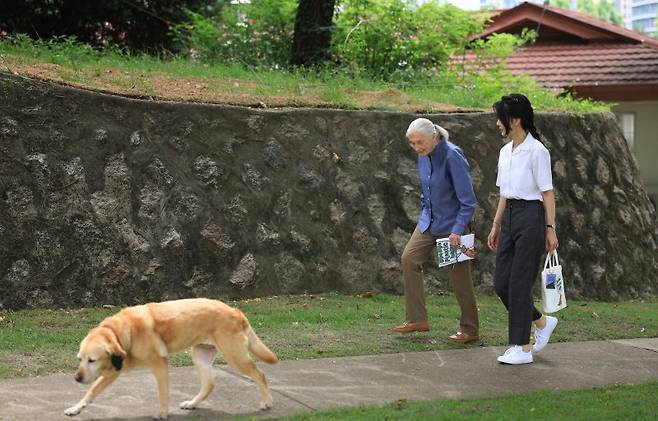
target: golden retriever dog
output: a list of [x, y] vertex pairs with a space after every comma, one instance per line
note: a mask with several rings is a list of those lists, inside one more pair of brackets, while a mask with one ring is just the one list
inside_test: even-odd
[[125, 308], [118, 313], [105, 319], [88, 333], [81, 343], [78, 355], [80, 362], [74, 377], [76, 381], [85, 384], [93, 383], [89, 390], [76, 405], [66, 410], [65, 414], [71, 416], [77, 415], [123, 372], [138, 367], [148, 368], [155, 376], [159, 388], [160, 412], [154, 419], [166, 419], [169, 411], [169, 392], [168, 355], [191, 347], [193, 361], [201, 381], [200, 391], [193, 399], [180, 403], [182, 409], [193, 409], [208, 396], [214, 387], [212, 363], [219, 349], [230, 366], [253, 379], [260, 388], [260, 409], [271, 409], [273, 399], [264, 374], [256, 366], [249, 355], [249, 351], [262, 361], [273, 364], [279, 360], [258, 337], [241, 311], [216, 300], [197, 298], [154, 303]]

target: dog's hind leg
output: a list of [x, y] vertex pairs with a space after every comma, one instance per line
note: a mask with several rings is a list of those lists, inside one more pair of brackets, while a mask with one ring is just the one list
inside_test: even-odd
[[154, 357], [154, 359], [148, 367], [152, 372], [156, 379], [158, 386], [160, 405], [160, 411], [158, 415], [154, 415], [152, 419], [165, 419], [168, 417], [169, 407], [169, 386], [168, 363], [167, 358], [163, 357]]
[[214, 342], [223, 355], [227, 363], [232, 367], [255, 381], [259, 387], [261, 396], [260, 405], [260, 410], [266, 410], [272, 408], [273, 399], [265, 376], [263, 372], [257, 368], [250, 356], [247, 346], [247, 339], [244, 333], [238, 333], [229, 338], [226, 337], [216, 338]]
[[214, 379], [212, 373], [212, 363], [217, 354], [217, 349], [211, 345], [200, 344], [192, 347], [192, 358], [201, 382], [201, 388], [197, 395], [191, 400], [182, 402], [179, 406], [183, 409], [193, 409], [210, 394], [214, 387]]

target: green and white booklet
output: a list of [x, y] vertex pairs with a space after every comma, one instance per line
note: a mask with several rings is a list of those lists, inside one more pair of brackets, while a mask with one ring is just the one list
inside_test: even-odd
[[475, 257], [475, 237], [473, 233], [461, 236], [460, 244], [457, 248], [451, 246], [448, 238], [440, 238], [436, 240], [437, 252], [437, 258], [438, 266], [442, 267], [472, 259]]

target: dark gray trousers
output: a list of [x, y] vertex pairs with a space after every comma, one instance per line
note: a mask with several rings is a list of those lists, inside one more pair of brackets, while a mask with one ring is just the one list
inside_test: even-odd
[[501, 223], [501, 232], [496, 254], [496, 265], [494, 279], [495, 290], [508, 311], [509, 345], [525, 345], [529, 344], [532, 321], [539, 319], [543, 315], [534, 307], [532, 295], [532, 287], [539, 271], [542, 256], [545, 250], [545, 211], [542, 201], [530, 201], [507, 199], [506, 206]]

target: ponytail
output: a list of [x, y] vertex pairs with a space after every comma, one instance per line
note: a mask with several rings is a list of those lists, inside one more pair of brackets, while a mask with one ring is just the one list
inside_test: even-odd
[[442, 138], [445, 140], [448, 140], [449, 138], [449, 132], [444, 128], [436, 124], [434, 124], [434, 127], [436, 131], [440, 136]]
[[532, 125], [529, 129], [529, 131], [534, 138], [541, 142], [541, 138], [537, 131], [537, 130], [533, 123]]

